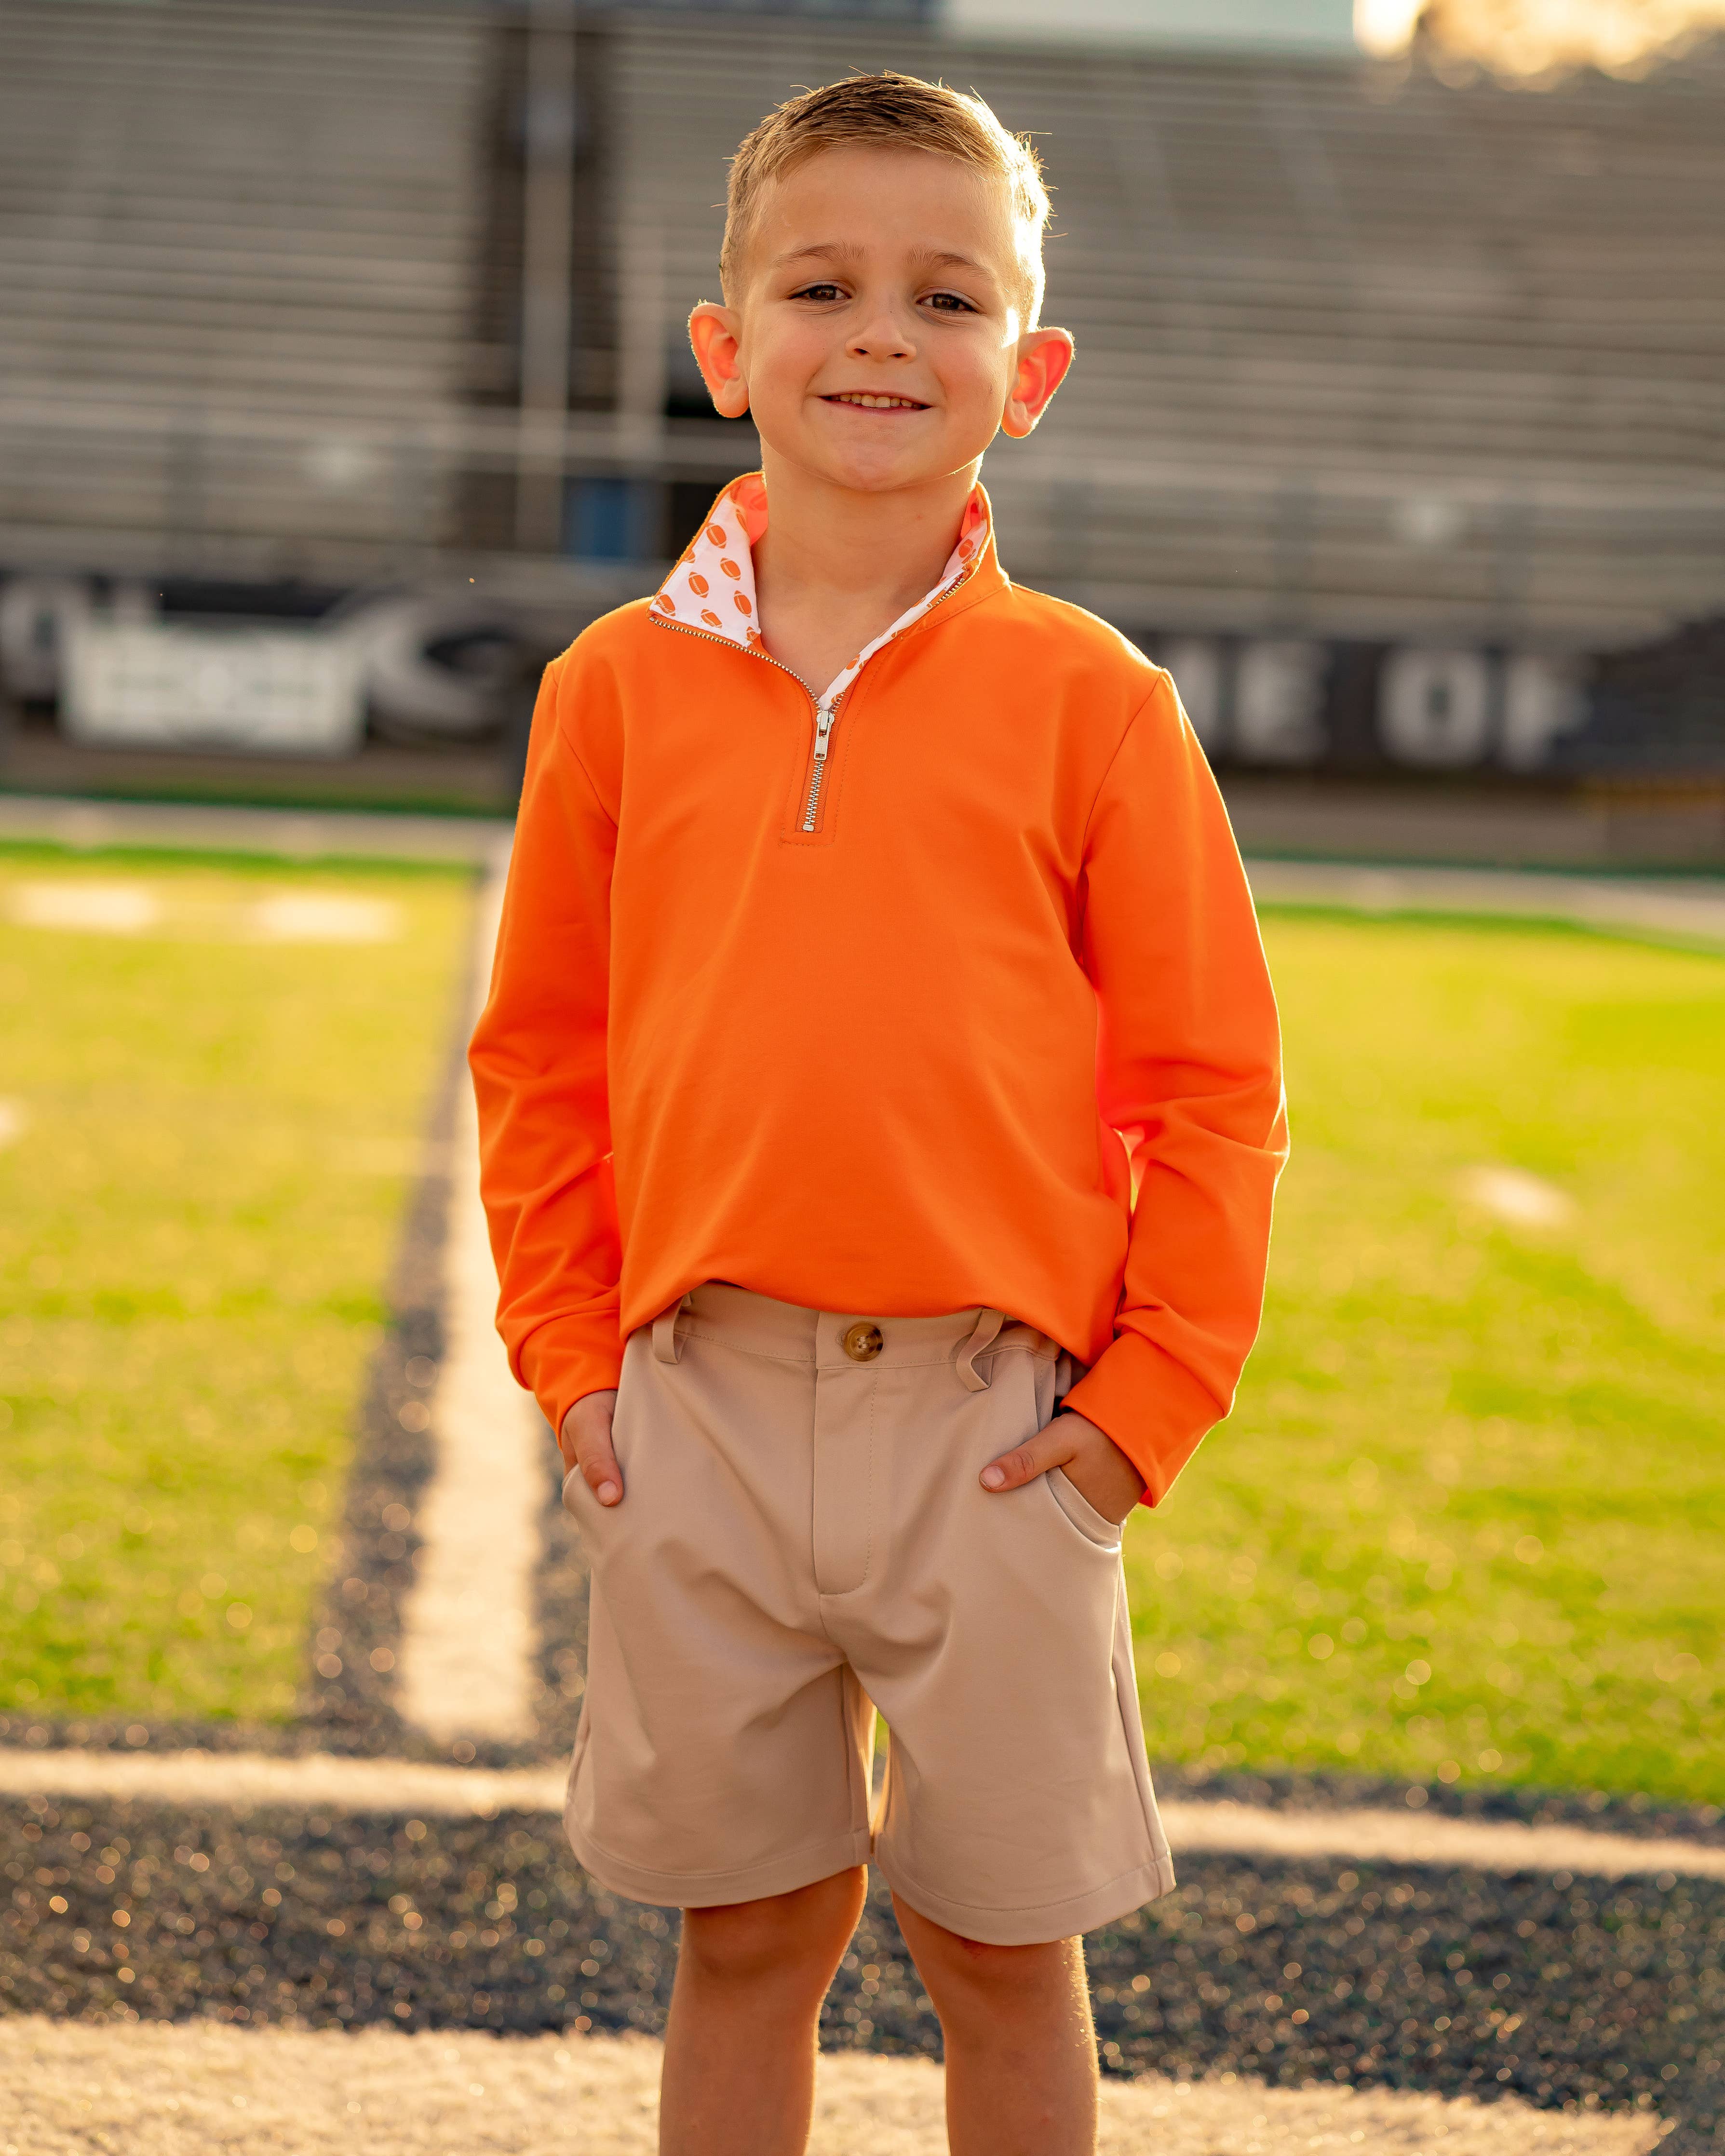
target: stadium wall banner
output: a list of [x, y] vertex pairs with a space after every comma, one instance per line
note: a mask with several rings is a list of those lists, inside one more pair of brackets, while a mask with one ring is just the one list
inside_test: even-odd
[[72, 626], [61, 661], [59, 701], [61, 729], [74, 741], [101, 747], [220, 747], [251, 752], [338, 757], [354, 752], [364, 732], [366, 713], [362, 652], [353, 639], [336, 631], [293, 625], [228, 627], [157, 621], [128, 623], [85, 617]]
[[1725, 778], [1725, 614], [1631, 649], [1567, 653], [1503, 644], [1216, 637], [1152, 633], [1137, 639], [1173, 675], [1199, 738], [1219, 766], [1355, 773], [1379, 771], [1517, 777], [1719, 782]]
[[[1377, 654], [1373, 682], [1349, 684], [1358, 662], [1348, 649], [1305, 639], [1253, 639], [1233, 643], [1178, 636], [1150, 639], [1151, 654], [1173, 675], [1194, 729], [1215, 762], [1301, 770], [1373, 757], [1414, 771], [1454, 772], [1493, 763], [1511, 772], [1535, 773], [1553, 765], [1559, 743], [1586, 727], [1589, 709], [1574, 662], [1534, 652], [1414, 645], [1387, 647]], [[1351, 710], [1362, 689], [1368, 690], [1368, 709]]]
[[[234, 588], [220, 619], [156, 604], [163, 593], [64, 575], [21, 575], [0, 582], [0, 694], [55, 707], [69, 737], [96, 745], [203, 747], [335, 757], [354, 752], [367, 725], [393, 735], [473, 741], [496, 732], [522, 679], [584, 624], [581, 615], [547, 628], [544, 613], [449, 590], [352, 591], [299, 599], [309, 619], [268, 619], [263, 595]], [[1503, 644], [1208, 634], [1121, 624], [1174, 678], [1198, 737], [1218, 766], [1271, 771], [1552, 778], [1725, 779], [1725, 614], [1630, 651], [1574, 653]]]

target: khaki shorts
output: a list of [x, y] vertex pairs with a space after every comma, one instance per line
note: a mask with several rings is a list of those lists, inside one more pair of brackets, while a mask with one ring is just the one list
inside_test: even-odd
[[[985, 1311], [916, 1320], [812, 1312], [725, 1285], [706, 1285], [627, 1342], [614, 1425], [626, 1499], [603, 1509], [578, 1473], [564, 1484], [593, 1565], [588, 1681], [570, 1775], [566, 1822], [577, 1856], [601, 1885], [634, 1900], [684, 1907], [732, 1904], [799, 1887], [875, 1858], [896, 1892], [923, 1915], [969, 1938], [1007, 1945], [1059, 1939], [1120, 1917], [1173, 1886], [1140, 1728], [1117, 1527], [1098, 1515], [1058, 1470], [1010, 1494], [983, 1491], [980, 1469], [1046, 1423], [1072, 1367], [1047, 1337]], [[891, 1727], [889, 1768], [880, 1799], [870, 1804], [875, 1707]]]

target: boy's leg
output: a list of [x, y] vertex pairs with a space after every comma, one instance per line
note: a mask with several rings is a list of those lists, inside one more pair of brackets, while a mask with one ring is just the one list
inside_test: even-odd
[[812, 2116], [818, 2019], [821, 2003], [861, 1914], [867, 1875], [858, 1866], [790, 1892], [734, 1905], [685, 1911], [667, 2033], [661, 2087], [660, 2156], [803, 2156]]
[[964, 1938], [924, 1917], [895, 1896], [899, 1925], [942, 2023], [945, 2051], [948, 2143], [952, 2156], [1091, 2156], [1096, 2145], [1097, 2103], [1095, 2036], [1081, 1948], [1076, 1938], [1029, 1946], [993, 1946]]

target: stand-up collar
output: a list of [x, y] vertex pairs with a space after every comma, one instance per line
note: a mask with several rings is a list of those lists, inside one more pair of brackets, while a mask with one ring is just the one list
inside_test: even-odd
[[[767, 491], [762, 474], [753, 472], [733, 481], [719, 495], [701, 527], [660, 588], [653, 604], [656, 619], [734, 644], [741, 649], [766, 655], [765, 643], [759, 629], [752, 551], [768, 526]], [[834, 700], [874, 654], [975, 573], [991, 552], [992, 515], [984, 490], [978, 484], [968, 501], [955, 546], [935, 587], [842, 667], [819, 701]]]

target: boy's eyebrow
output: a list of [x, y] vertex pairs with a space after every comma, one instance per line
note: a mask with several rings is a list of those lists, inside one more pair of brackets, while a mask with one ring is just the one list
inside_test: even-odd
[[776, 269], [802, 259], [824, 259], [835, 262], [854, 259], [858, 250], [839, 243], [826, 243], [811, 244], [790, 249], [773, 258], [772, 266]]
[[[835, 264], [858, 259], [863, 250], [844, 243], [815, 243], [788, 250], [773, 259], [772, 268], [778, 269], [802, 260], [823, 260]], [[947, 250], [927, 250], [916, 252], [911, 259], [929, 268], [957, 268], [989, 274], [987, 264], [961, 253]]]

